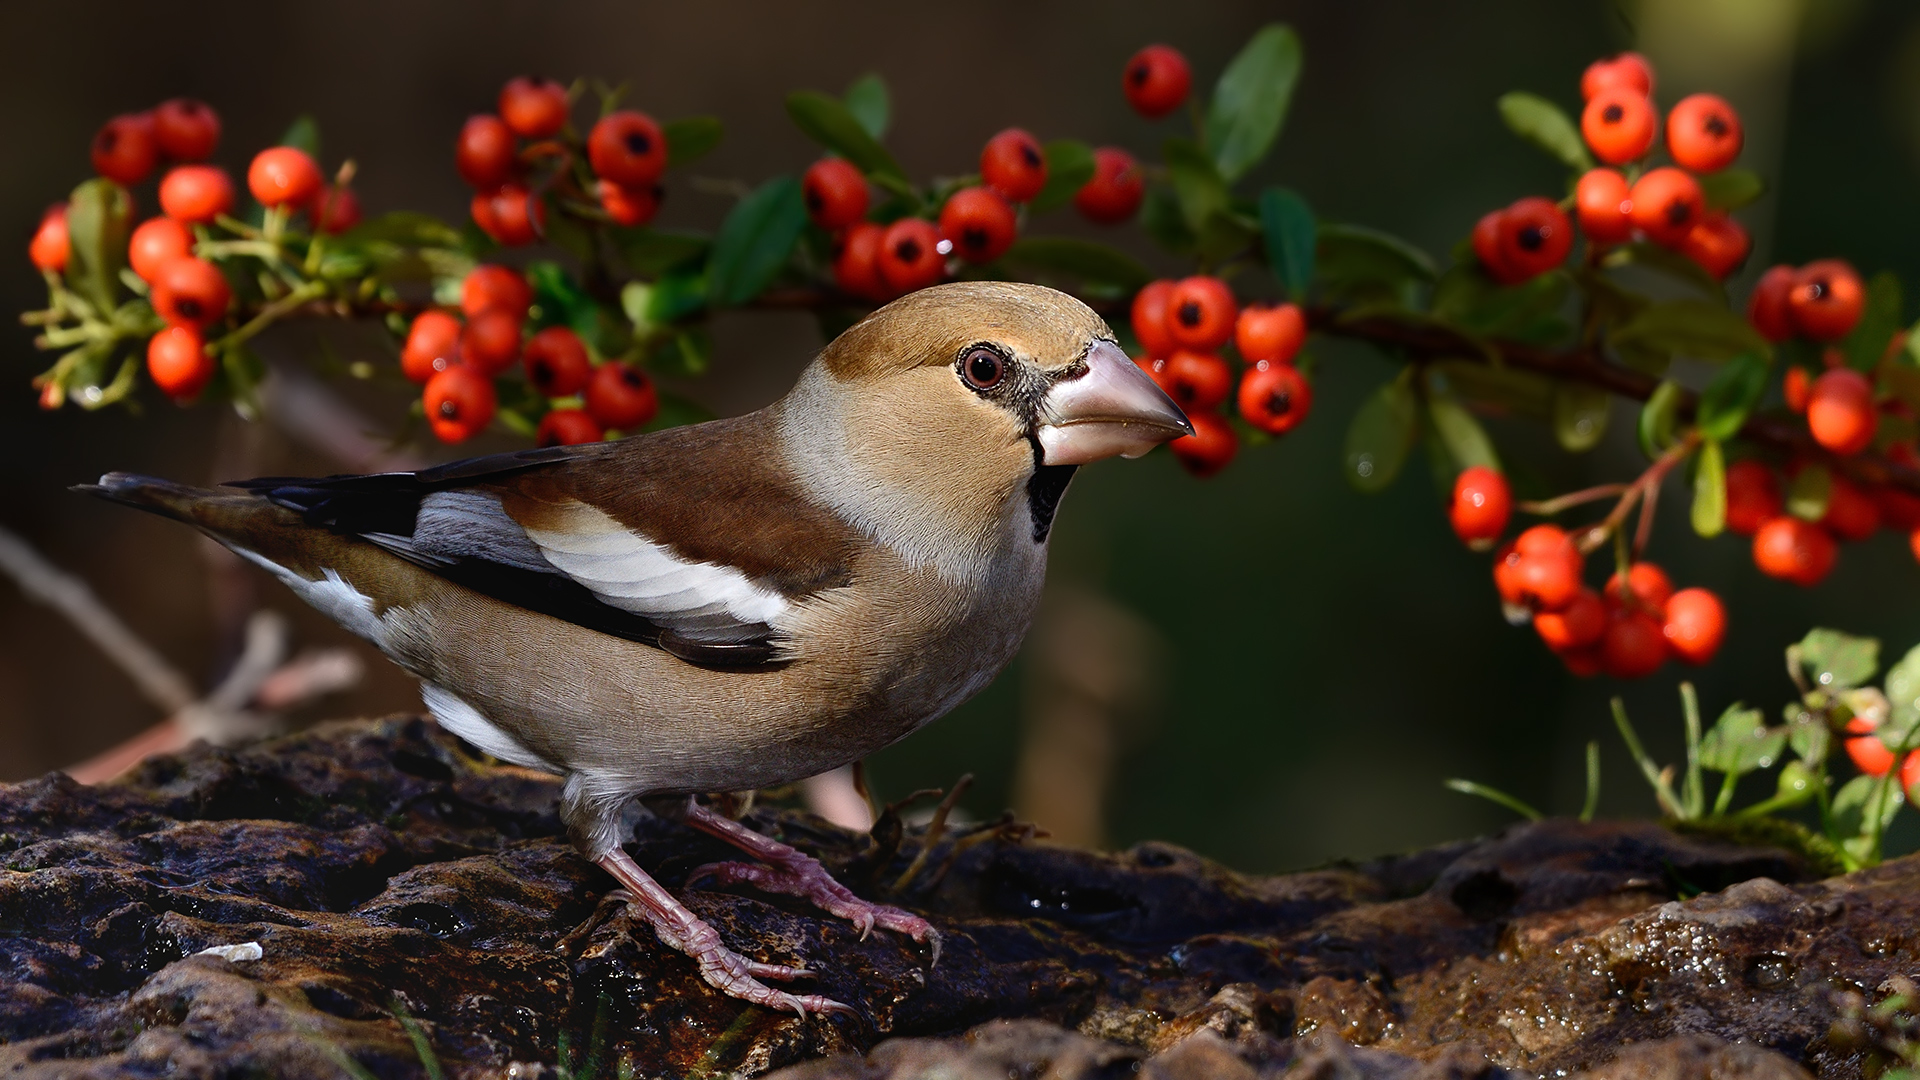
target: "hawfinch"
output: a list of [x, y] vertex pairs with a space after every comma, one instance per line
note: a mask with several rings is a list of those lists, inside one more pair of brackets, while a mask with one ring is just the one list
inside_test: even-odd
[[[802, 978], [806, 970], [749, 961], [641, 869], [621, 847], [620, 811], [631, 798], [754, 789], [812, 776], [864, 757], [939, 717], [987, 685], [1019, 649], [1041, 592], [1050, 524], [1075, 468], [1113, 455], [1132, 457], [1193, 430], [1181, 409], [1127, 357], [1099, 316], [1069, 295], [1025, 283], [963, 282], [920, 290], [883, 307], [827, 345], [783, 399], [753, 414], [603, 443], [505, 453], [408, 473], [250, 480], [220, 492], [114, 472], [82, 490], [196, 525], [421, 679], [424, 704], [441, 725], [493, 756], [565, 777], [560, 812], [578, 849], [616, 878], [663, 942], [695, 958], [709, 984], [746, 1001], [797, 1011], [849, 1011], [829, 998], [781, 992], [762, 981]], [[803, 897], [866, 930], [876, 925], [939, 944], [924, 919], [857, 898], [811, 858], [689, 800], [684, 820], [758, 860], [717, 868], [724, 878]]]

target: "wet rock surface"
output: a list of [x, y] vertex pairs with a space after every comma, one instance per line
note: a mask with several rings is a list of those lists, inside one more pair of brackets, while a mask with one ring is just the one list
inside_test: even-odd
[[809, 964], [810, 989], [857, 1005], [862, 1017], [800, 1020], [723, 999], [701, 983], [694, 966], [602, 895], [613, 883], [570, 849], [554, 812], [555, 779], [490, 762], [425, 720], [341, 723], [255, 747], [154, 758], [121, 782], [86, 789], [60, 776], [0, 788], [0, 1074], [11, 1076], [424, 1076], [419, 1040], [449, 1076], [780, 1075], [791, 1078], [1207, 1076], [1461, 1080], [1591, 1072], [1608, 1080], [1773, 1080], [1861, 1076], [1867, 1051], [1828, 1039], [1844, 991], [1876, 1000], [1892, 978], [1920, 976], [1920, 857], [1824, 881], [1791, 853], [1675, 834], [1652, 824], [1544, 822], [1414, 855], [1274, 877], [1239, 875], [1176, 847], [1149, 843], [1111, 856], [1053, 847], [1006, 828], [950, 833], [927, 851], [918, 832], [881, 829], [879, 842], [763, 802], [746, 821], [817, 856], [858, 892], [924, 913], [946, 936], [939, 964], [897, 934], [859, 935], [790, 898], [687, 882], [696, 868], [735, 853], [675, 822], [634, 810], [631, 852], [739, 950], [765, 962]]

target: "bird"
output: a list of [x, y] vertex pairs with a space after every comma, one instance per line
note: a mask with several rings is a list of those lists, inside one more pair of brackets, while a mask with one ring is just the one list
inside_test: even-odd
[[939, 949], [937, 931], [922, 917], [857, 897], [812, 858], [700, 803], [695, 796], [789, 783], [860, 759], [941, 716], [987, 685], [1018, 651], [1042, 591], [1049, 535], [1062, 495], [1079, 466], [1114, 456], [1135, 457], [1194, 430], [1180, 407], [1127, 356], [1102, 318], [1078, 299], [1039, 285], [975, 280], [922, 288], [880, 307], [823, 347], [783, 398], [753, 413], [597, 443], [506, 452], [409, 472], [243, 480], [210, 490], [117, 471], [76, 489], [195, 525], [420, 679], [423, 703], [439, 725], [495, 758], [563, 776], [559, 811], [573, 845], [611, 875], [663, 944], [692, 956], [706, 982], [731, 997], [800, 1014], [853, 1012], [838, 1000], [775, 988], [812, 972], [748, 959], [642, 869], [622, 847], [621, 813], [630, 800], [676, 800], [684, 822], [753, 856], [711, 868], [723, 878], [802, 898], [867, 932], [877, 926]]

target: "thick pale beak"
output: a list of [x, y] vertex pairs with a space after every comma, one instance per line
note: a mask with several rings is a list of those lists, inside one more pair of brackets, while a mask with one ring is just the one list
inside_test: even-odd
[[1115, 344], [1103, 341], [1095, 343], [1085, 359], [1085, 370], [1073, 377], [1056, 382], [1041, 401], [1038, 435], [1046, 465], [1078, 465], [1116, 456], [1136, 458], [1162, 443], [1194, 432], [1183, 410]]

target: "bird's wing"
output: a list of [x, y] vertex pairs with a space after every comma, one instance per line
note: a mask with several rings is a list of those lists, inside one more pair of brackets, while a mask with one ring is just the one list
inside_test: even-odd
[[304, 514], [309, 522], [371, 542], [476, 591], [600, 631], [646, 642], [697, 664], [749, 668], [779, 663], [779, 617], [815, 592], [847, 584], [854, 532], [838, 518], [804, 498], [778, 465], [779, 454], [758, 415], [604, 444], [543, 449], [472, 459], [417, 472], [318, 478], [265, 478], [236, 484]]

